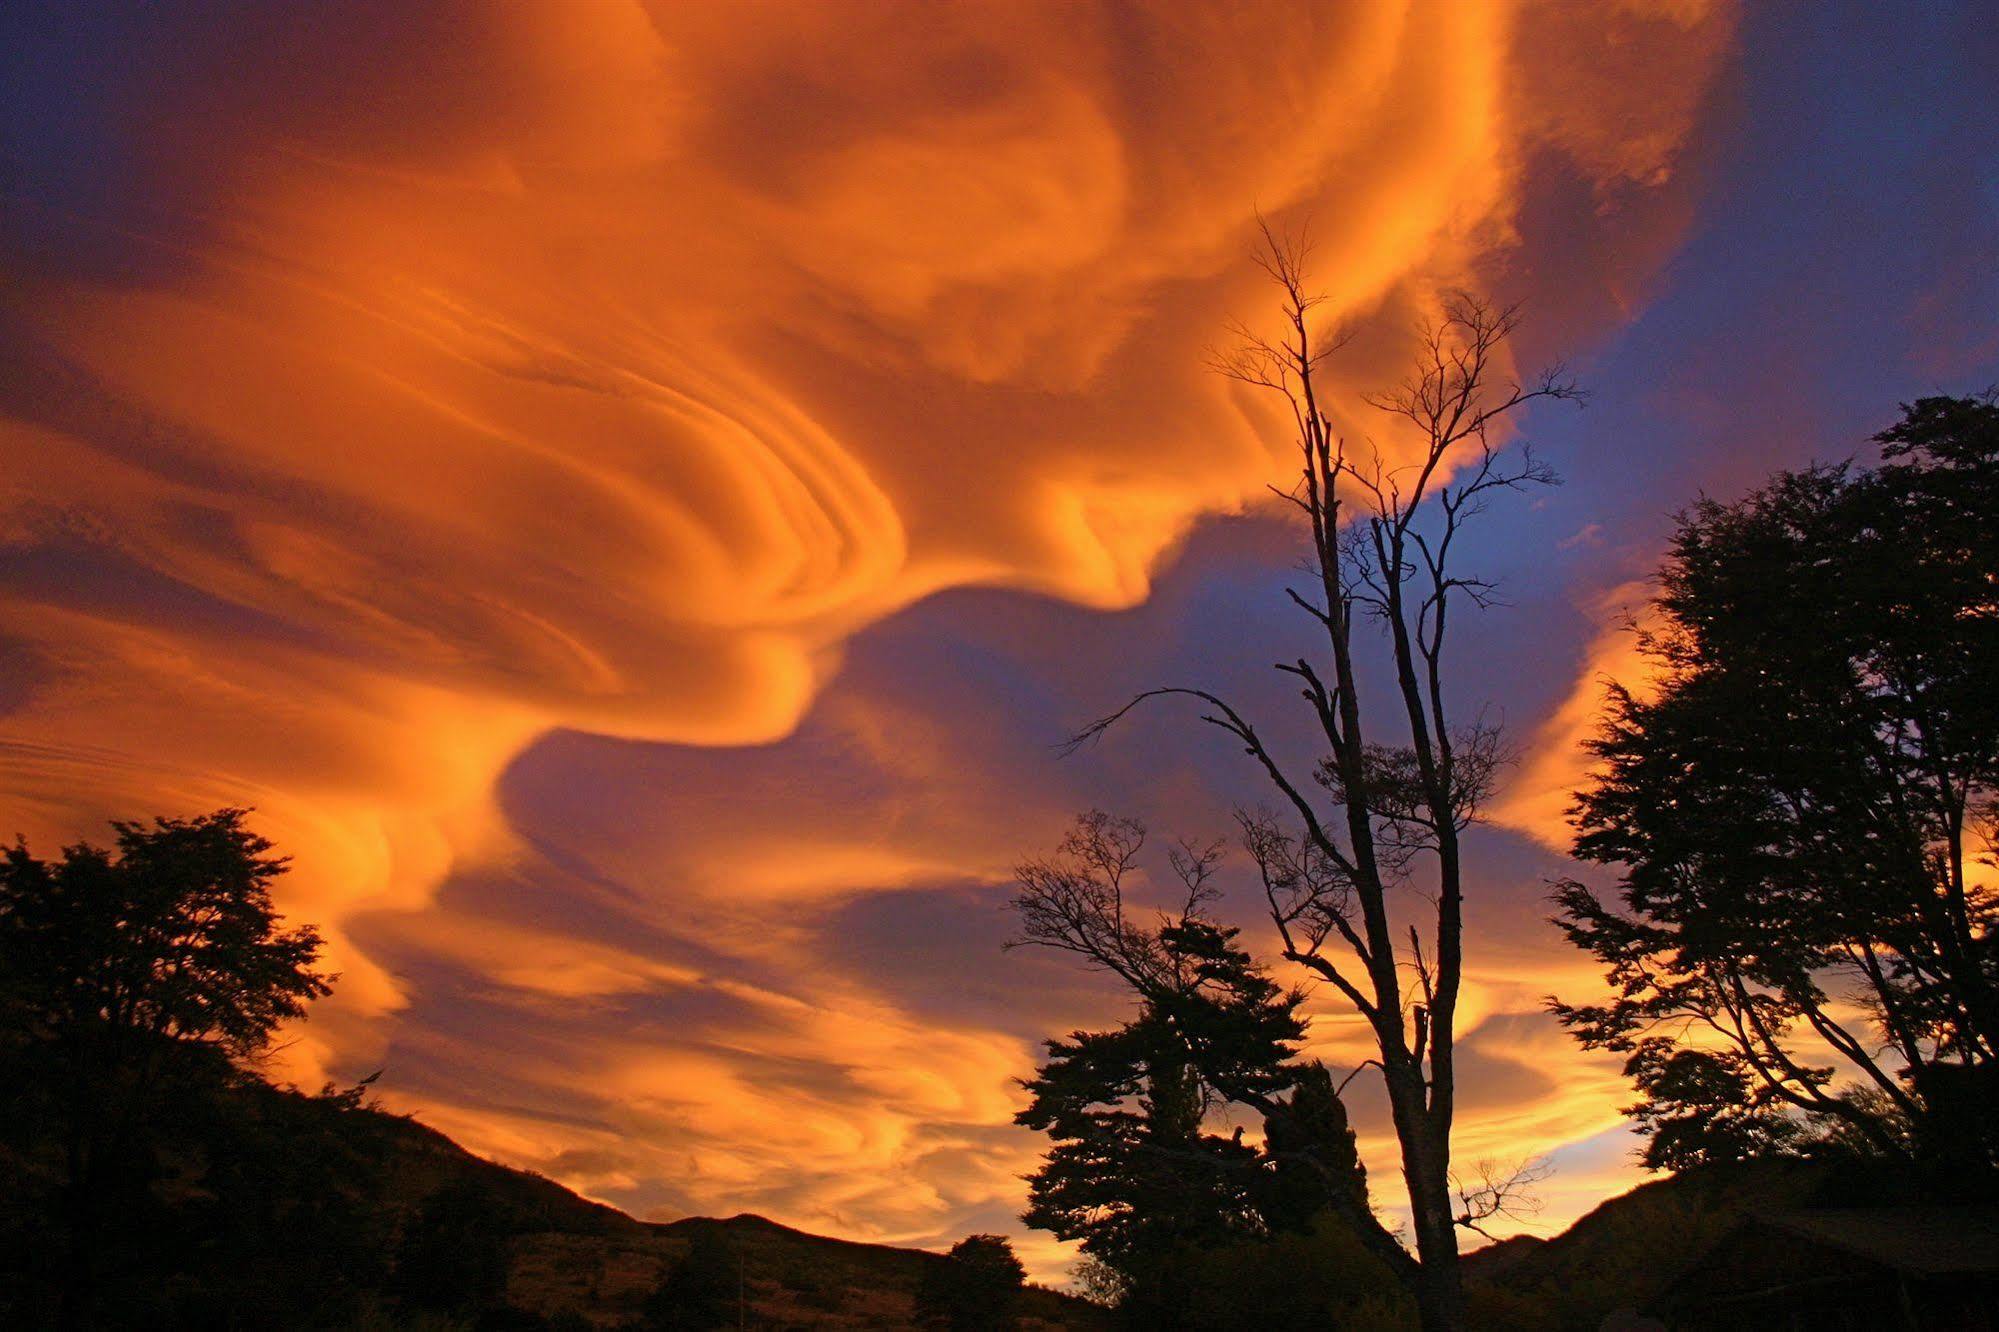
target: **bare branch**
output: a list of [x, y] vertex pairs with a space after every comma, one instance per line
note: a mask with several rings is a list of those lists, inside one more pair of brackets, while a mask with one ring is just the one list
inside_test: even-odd
[[1540, 1213], [1543, 1201], [1531, 1190], [1554, 1173], [1553, 1165], [1545, 1158], [1531, 1158], [1506, 1166], [1484, 1159], [1476, 1163], [1468, 1179], [1453, 1172], [1450, 1183], [1460, 1205], [1455, 1224], [1489, 1238], [1494, 1238], [1479, 1224], [1495, 1217], [1523, 1221]]

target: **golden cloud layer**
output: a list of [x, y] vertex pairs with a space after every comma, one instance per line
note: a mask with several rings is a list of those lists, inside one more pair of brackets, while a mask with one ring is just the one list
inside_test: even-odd
[[1583, 663], [1567, 696], [1542, 723], [1526, 748], [1525, 760], [1489, 812], [1493, 823], [1522, 832], [1555, 850], [1567, 852], [1573, 836], [1568, 817], [1576, 793], [1585, 786], [1591, 767], [1584, 746], [1600, 732], [1609, 686], [1614, 682], [1642, 696], [1656, 669], [1641, 650], [1638, 627], [1652, 616], [1647, 605], [1653, 589], [1641, 582], [1626, 582], [1595, 596], [1589, 613], [1599, 629], [1585, 649]]
[[[1438, 287], [1488, 279], [1629, 294], [1634, 261], [1604, 248], [1672, 198], [1672, 171], [1729, 37], [1728, 15], [1697, 4], [1367, 3], [1322, 8], [545, 3], [348, 7], [307, 24], [255, 5], [213, 22], [147, 12], [93, 46], [78, 98], [116, 183], [16, 182], [3, 325], [14, 368], [0, 392], [8, 646], [16, 700], [0, 735], [13, 826], [43, 841], [99, 832], [103, 817], [248, 802], [297, 862], [284, 905], [328, 928], [342, 991], [296, 1053], [302, 1073], [363, 1061], [394, 1034], [411, 988], [352, 928], [362, 916], [408, 912], [399, 940], [548, 1004], [715, 985], [714, 974], [629, 950], [445, 915], [433, 902], [448, 875], [527, 858], [492, 797], [501, 772], [538, 737], [563, 728], [680, 745], [770, 742], [797, 726], [857, 630], [943, 587], [991, 583], [1116, 608], [1145, 598], [1152, 572], [1203, 515], [1240, 509], [1278, 472], [1284, 442], [1197, 366], [1222, 325], [1268, 304], [1245, 259], [1253, 211], [1314, 222], [1327, 319], [1366, 329], [1339, 374], [1379, 383]], [[789, 990], [735, 996], [758, 1020], [657, 1048], [601, 1034], [542, 1070], [553, 1088], [588, 1070], [600, 1092], [526, 1115], [469, 1096], [426, 1103], [438, 1123], [504, 1155], [555, 1166], [587, 1147], [655, 1180], [691, 1165], [682, 1197], [917, 1236], [967, 1198], [1011, 1198], [1021, 1150], [995, 1139], [1027, 1050], [1017, 1035], [941, 1026], [846, 977], [792, 972]], [[708, 856], [705, 896], [823, 900], [1005, 862], [913, 818], [898, 840], [842, 832], [834, 798], [824, 825]], [[1546, 172], [1589, 185], [1592, 269], [1520, 250], [1519, 210]], [[839, 1097], [742, 1072], [814, 1053], [850, 1072]], [[742, 1126], [683, 1159], [655, 1141], [720, 1116]], [[786, 941], [718, 923], [722, 956], [768, 960]], [[768, 1192], [810, 1157], [812, 1189]], [[928, 1163], [920, 1187], [889, 1167], [912, 1154]]]

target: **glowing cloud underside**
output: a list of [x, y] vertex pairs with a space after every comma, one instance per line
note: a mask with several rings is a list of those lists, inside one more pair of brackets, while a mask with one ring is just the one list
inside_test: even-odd
[[[262, 5], [191, 20], [144, 10], [118, 30], [39, 34], [30, 56], [79, 82], [55, 115], [65, 157], [15, 170], [8, 199], [0, 532], [10, 710], [0, 723], [9, 830], [46, 840], [100, 832], [103, 817], [248, 802], [296, 861], [285, 906], [328, 927], [341, 993], [292, 1054], [305, 1076], [379, 1049], [409, 989], [349, 928], [364, 913], [424, 912], [447, 875], [510, 864], [518, 851], [492, 794], [510, 759], [556, 728], [707, 747], [769, 741], [793, 731], [857, 630], [938, 589], [976, 583], [1035, 590], [1106, 609], [1143, 600], [1150, 573], [1203, 515], [1241, 509], [1278, 473], [1284, 438], [1197, 367], [1225, 322], [1268, 305], [1245, 259], [1252, 211], [1314, 222], [1327, 318], [1369, 329], [1338, 372], [1369, 384], [1395, 368], [1401, 331], [1445, 284], [1555, 281], [1614, 306], [1660, 239], [1633, 222], [1671, 194], [1673, 165], [1729, 37], [1727, 16], [1687, 3], [1201, 7], [550, 4], [342, 6], [301, 25]], [[810, 1157], [836, 1200], [766, 1204], [903, 1236], [1011, 1187], [1021, 1143], [998, 1135], [1026, 1049], [1016, 1035], [928, 1022], [845, 980], [794, 973], [795, 994], [738, 994], [715, 1026], [763, 1050], [833, 1050], [863, 1071], [835, 1091], [752, 1085], [718, 1061], [599, 1038], [589, 1048], [623, 1116], [564, 1136], [438, 1096], [425, 1104], [443, 1126], [598, 1187], [689, 1167], [685, 1198], [725, 1206]], [[430, 947], [506, 988], [569, 1000], [697, 983], [655, 957], [439, 926]], [[1523, 248], [1517, 220], [1543, 173], [1583, 182], [1636, 257], [1597, 237], [1589, 272]], [[795, 876], [892, 889], [936, 868], [942, 852], [894, 846], [831, 868], [801, 853]], [[699, 1118], [723, 1106], [756, 1151], [634, 1155], [629, 1143]], [[860, 1172], [934, 1149], [930, 1196], [862, 1187]], [[718, 923], [725, 952], [785, 946]], [[778, 892], [787, 872], [767, 856], [751, 879]]]

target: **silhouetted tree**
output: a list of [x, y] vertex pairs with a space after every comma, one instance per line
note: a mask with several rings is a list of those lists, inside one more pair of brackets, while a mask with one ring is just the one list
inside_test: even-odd
[[303, 1014], [306, 1003], [330, 992], [329, 979], [311, 969], [322, 945], [311, 925], [282, 931], [268, 891], [287, 863], [269, 854], [273, 844], [244, 827], [245, 809], [226, 809], [195, 818], [115, 823], [116, 853], [84, 843], [65, 848], [60, 861], [41, 861], [19, 842], [0, 861], [0, 958], [5, 958], [9, 1011], [27, 1038], [141, 1063], [168, 1041], [209, 1046], [241, 1059], [259, 1052], [279, 1025]]
[[1157, 1297], [1161, 1277], [1184, 1248], [1264, 1233], [1254, 1196], [1260, 1151], [1238, 1139], [1203, 1131], [1209, 1095], [1163, 1022], [1149, 1014], [1113, 1032], [1073, 1034], [1068, 1040], [1049, 1042], [1050, 1060], [1028, 1085], [1034, 1099], [1017, 1122], [1048, 1132], [1057, 1141], [1031, 1177], [1026, 1223], [1080, 1243], [1085, 1252], [1117, 1268], [1128, 1295], [1144, 1303]]
[[920, 1283], [916, 1300], [916, 1320], [924, 1325], [947, 1328], [952, 1332], [1006, 1332], [1016, 1326], [1016, 1307], [1026, 1272], [1005, 1236], [974, 1233], [953, 1246], [945, 1262], [929, 1265]]
[[1130, 1282], [1124, 1273], [1103, 1259], [1087, 1254], [1069, 1269], [1072, 1289], [1084, 1299], [1107, 1308], [1116, 1308], [1129, 1294]]
[[1804, 1134], [1801, 1124], [1785, 1112], [1784, 1102], [1747, 1069], [1745, 1060], [1729, 1051], [1680, 1047], [1669, 1038], [1655, 1037], [1639, 1040], [1625, 1066], [1642, 1099], [1626, 1109], [1647, 1139], [1641, 1161], [1650, 1169], [1675, 1171], [1793, 1151]]
[[468, 1181], [449, 1185], [426, 1198], [405, 1221], [396, 1250], [389, 1288], [406, 1314], [477, 1315], [504, 1305], [508, 1270], [508, 1235], [491, 1193]]
[[[1118, 973], [1144, 996], [1138, 1017], [1109, 1032], [1078, 1032], [1047, 1044], [1050, 1058], [1026, 1084], [1032, 1098], [1016, 1120], [1057, 1140], [1030, 1183], [1028, 1223], [1080, 1243], [1086, 1254], [1116, 1269], [1127, 1312], [1159, 1325], [1180, 1301], [1174, 1290], [1191, 1252], [1266, 1237], [1280, 1228], [1305, 1229], [1329, 1210], [1352, 1222], [1374, 1224], [1364, 1176], [1344, 1109], [1323, 1066], [1296, 1059], [1302, 992], [1276, 986], [1236, 942], [1237, 933], [1207, 919], [1219, 846], [1176, 848], [1168, 858], [1185, 894], [1178, 907], [1147, 927], [1128, 916], [1122, 898], [1145, 842], [1137, 822], [1094, 813], [1081, 817], [1055, 856], [1019, 866], [1022, 940], [1076, 952]], [[1209, 1113], [1226, 1102], [1252, 1108], [1264, 1118], [1261, 1144], [1207, 1131]]]
[[[1558, 370], [1524, 386], [1506, 379], [1506, 347], [1519, 316], [1464, 293], [1453, 294], [1425, 336], [1415, 368], [1401, 387], [1369, 400], [1417, 450], [1405, 463], [1370, 445], [1351, 452], [1328, 416], [1319, 372], [1338, 343], [1326, 338], [1305, 274], [1307, 248], [1266, 230], [1262, 264], [1280, 291], [1284, 330], [1274, 341], [1240, 329], [1240, 342], [1215, 367], [1240, 385], [1276, 396], [1296, 429], [1297, 485], [1283, 495], [1306, 521], [1311, 588], [1289, 595], [1322, 636], [1323, 652], [1278, 664], [1299, 683], [1322, 757], [1306, 777], [1288, 768], [1242, 712], [1208, 689], [1176, 685], [1150, 690], [1081, 733], [1078, 744], [1100, 735], [1144, 701], [1172, 697], [1192, 699], [1271, 784], [1282, 812], [1244, 815], [1244, 843], [1259, 865], [1284, 958], [1310, 971], [1362, 1016], [1372, 1033], [1401, 1153], [1417, 1252], [1414, 1258], [1372, 1217], [1356, 1218], [1357, 1234], [1414, 1294], [1430, 1332], [1465, 1325], [1456, 1231], [1466, 1218], [1452, 1190], [1451, 1135], [1456, 1103], [1455, 1025], [1464, 964], [1464, 832], [1476, 819], [1502, 757], [1496, 729], [1453, 708], [1447, 691], [1449, 629], [1465, 609], [1490, 603], [1492, 585], [1459, 569], [1466, 526], [1497, 494], [1552, 483], [1553, 475], [1524, 449], [1509, 458], [1502, 440], [1506, 420], [1532, 401], [1580, 398]], [[1361, 661], [1371, 640], [1381, 645], [1391, 685], [1381, 696], [1363, 691]]]
[[1886, 461], [1871, 470], [1843, 464], [1786, 473], [1736, 504], [1704, 501], [1682, 514], [1655, 604], [1658, 626], [1639, 638], [1657, 678], [1648, 689], [1614, 687], [1603, 735], [1590, 746], [1600, 769], [1576, 805], [1577, 856], [1620, 868], [1616, 905], [1576, 881], [1558, 886], [1559, 922], [1574, 942], [1602, 959], [1617, 997], [1604, 1004], [1553, 1008], [1585, 1045], [1628, 1052], [1656, 1166], [1771, 1150], [1797, 1137], [1772, 1116], [1781, 1107], [1879, 1155], [1940, 1165], [1937, 1177], [1973, 1178], [1998, 1158], [1999, 902], [1969, 874], [1972, 861], [1991, 854], [1999, 743], [1999, 408], [1990, 398], [1923, 398], [1880, 437]]
[[[1319, 1225], [1328, 1211], [1342, 1217], [1370, 1206], [1366, 1173], [1345, 1107], [1332, 1080], [1330, 1071], [1321, 1063], [1310, 1061], [1290, 1065], [1291, 1091], [1280, 1112], [1264, 1117], [1265, 1152], [1273, 1168], [1258, 1192], [1259, 1208], [1269, 1230], [1305, 1232]], [[1342, 1195], [1340, 1203], [1333, 1202], [1334, 1193]]]
[[717, 1225], [703, 1225], [693, 1230], [687, 1252], [646, 1300], [641, 1312], [644, 1326], [666, 1332], [707, 1332], [711, 1329], [737, 1326], [744, 1312], [745, 1274], [737, 1244]]
[[0, 860], [0, 1005], [10, 1059], [37, 1077], [35, 1104], [63, 1151], [63, 1323], [88, 1322], [102, 1217], [139, 1203], [147, 1169], [139, 1151], [141, 1131], [181, 1075], [260, 1053], [280, 1024], [303, 1014], [306, 1003], [329, 992], [329, 979], [313, 969], [321, 943], [311, 926], [280, 930], [268, 886], [286, 867], [267, 841], [243, 827], [244, 810], [226, 809], [194, 819], [115, 824], [116, 852], [81, 843], [44, 862], [19, 843]]

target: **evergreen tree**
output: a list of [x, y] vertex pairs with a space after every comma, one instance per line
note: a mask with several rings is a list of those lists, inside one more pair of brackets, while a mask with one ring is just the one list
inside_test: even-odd
[[[1371, 1219], [1365, 1178], [1344, 1109], [1324, 1067], [1297, 1059], [1302, 992], [1277, 986], [1237, 942], [1237, 933], [1204, 917], [1217, 849], [1183, 850], [1171, 858], [1188, 894], [1183, 908], [1150, 929], [1122, 919], [1103, 936], [1128, 974], [1145, 977], [1147, 1000], [1133, 1019], [1110, 1031], [1077, 1033], [1047, 1043], [1049, 1058], [1026, 1084], [1031, 1099], [1016, 1121], [1056, 1140], [1030, 1184], [1029, 1224], [1080, 1243], [1085, 1254], [1117, 1272], [1127, 1311], [1170, 1320], [1191, 1255], [1308, 1227], [1328, 1214]], [[1022, 911], [1033, 928], [1038, 914], [1080, 894], [1117, 894], [1114, 881], [1076, 872], [1076, 865], [1128, 866], [1143, 840], [1138, 824], [1094, 813], [1082, 819], [1068, 844], [1072, 862], [1023, 866]], [[1242, 1127], [1217, 1133], [1211, 1123], [1225, 1104], [1248, 1109], [1262, 1120], [1262, 1142], [1248, 1141]]]

